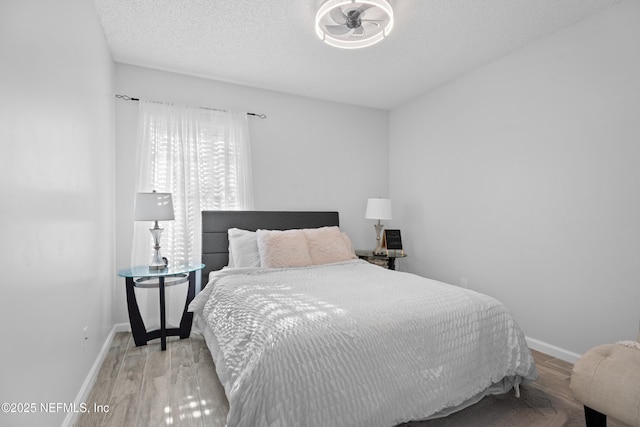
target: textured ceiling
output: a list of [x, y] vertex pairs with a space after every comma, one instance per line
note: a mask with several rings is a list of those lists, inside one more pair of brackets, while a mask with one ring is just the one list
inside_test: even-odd
[[601, 11], [624, 0], [389, 0], [395, 11], [395, 27], [387, 39], [374, 46], [358, 50], [344, 50], [324, 45], [314, 33], [315, 14], [323, 0], [93, 0], [115, 62], [165, 70], [294, 94], [376, 108], [391, 109], [433, 88]]

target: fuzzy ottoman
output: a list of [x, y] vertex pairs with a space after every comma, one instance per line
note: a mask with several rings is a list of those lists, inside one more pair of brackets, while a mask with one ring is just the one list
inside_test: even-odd
[[606, 426], [606, 416], [610, 416], [615, 419], [630, 426], [640, 426], [640, 343], [633, 341], [626, 341], [620, 343], [597, 346], [586, 352], [575, 364], [572, 373], [570, 386], [576, 399], [584, 405], [586, 422], [587, 427]]

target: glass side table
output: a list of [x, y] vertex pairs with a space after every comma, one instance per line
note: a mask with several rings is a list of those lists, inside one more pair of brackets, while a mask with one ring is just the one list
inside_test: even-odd
[[381, 255], [374, 254], [372, 250], [355, 250], [356, 254], [359, 258], [367, 261], [373, 264], [378, 265], [391, 270], [395, 270], [395, 262], [396, 258], [403, 258], [407, 256], [407, 254], [401, 251], [390, 250]]
[[[204, 268], [204, 264], [194, 264], [190, 265], [176, 265], [160, 270], [149, 270], [148, 266], [138, 266], [118, 271], [118, 276], [126, 278], [127, 305], [132, 333], [136, 346], [146, 345], [149, 340], [161, 338], [161, 350], [166, 350], [166, 336], [180, 336], [180, 339], [188, 338], [192, 328], [193, 313], [188, 312], [188, 306], [195, 296], [195, 272]], [[154, 287], [159, 287], [160, 321], [160, 329], [151, 331], [146, 330], [139, 308], [135, 294], [135, 287], [145, 288]], [[165, 297], [165, 287], [182, 283], [188, 281], [188, 292], [179, 328], [166, 328]]]

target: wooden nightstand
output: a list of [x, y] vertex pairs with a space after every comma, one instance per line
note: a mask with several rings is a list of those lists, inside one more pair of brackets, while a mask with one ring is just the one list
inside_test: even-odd
[[372, 250], [356, 250], [356, 254], [359, 258], [367, 261], [371, 263], [391, 270], [395, 270], [395, 262], [396, 258], [403, 258], [407, 256], [407, 254], [403, 252], [397, 251], [389, 251], [388, 254], [380, 255], [374, 255]]

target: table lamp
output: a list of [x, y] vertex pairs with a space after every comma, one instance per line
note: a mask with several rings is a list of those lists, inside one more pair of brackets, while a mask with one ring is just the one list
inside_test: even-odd
[[392, 220], [392, 214], [391, 203], [390, 199], [374, 198], [369, 198], [367, 204], [365, 216], [366, 219], [374, 219], [378, 221], [374, 225], [376, 232], [377, 248], [373, 251], [374, 255], [380, 255], [385, 253], [382, 247], [381, 232], [383, 227], [380, 221], [383, 220]]
[[134, 220], [139, 221], [155, 221], [154, 228], [150, 229], [152, 235], [154, 240], [154, 253], [153, 258], [149, 266], [149, 270], [161, 270], [167, 267], [166, 259], [163, 259], [160, 253], [160, 239], [163, 229], [158, 226], [158, 221], [175, 220], [174, 211], [171, 193], [159, 193], [154, 191], [150, 193], [136, 193], [134, 213]]

